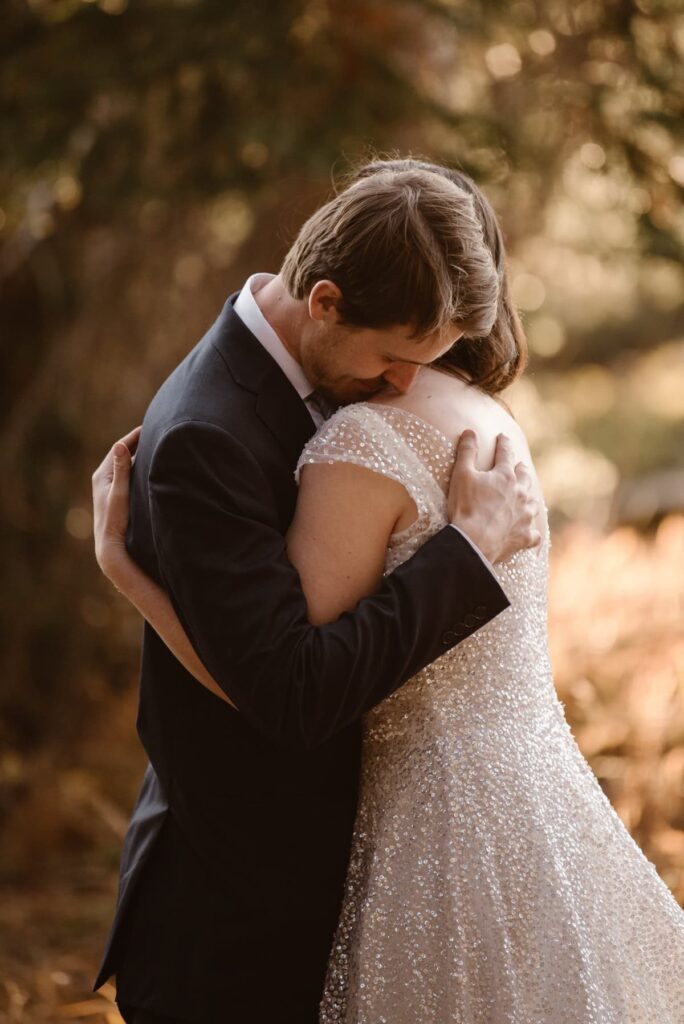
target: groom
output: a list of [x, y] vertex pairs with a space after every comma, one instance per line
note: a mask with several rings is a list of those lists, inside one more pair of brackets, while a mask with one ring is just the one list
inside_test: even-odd
[[478, 337], [490, 331], [497, 304], [497, 279], [468, 198], [439, 176], [418, 170], [376, 173], [337, 196], [304, 225], [278, 276], [256, 275], [228, 300], [216, 323], [161, 387], [145, 417], [132, 483], [128, 549], [144, 570], [164, 586], [199, 656], [239, 711], [211, 695], [184, 670], [150, 627], [145, 626], [138, 730], [150, 761], [125, 841], [117, 912], [96, 987], [116, 972], [118, 1004], [128, 1024], [316, 1024], [325, 968], [339, 911], [357, 797], [362, 715], [421, 669], [502, 611], [508, 602], [481, 551], [491, 562], [534, 542], [530, 498], [516, 477], [505, 440], [496, 467], [486, 474], [474, 470], [474, 437], [466, 436], [460, 445], [448, 525], [353, 610], [327, 626], [312, 627], [297, 574], [287, 559], [285, 537], [297, 499], [293, 470], [303, 447], [331, 406], [365, 398], [381, 390], [407, 391], [420, 368], [445, 352], [463, 332]]

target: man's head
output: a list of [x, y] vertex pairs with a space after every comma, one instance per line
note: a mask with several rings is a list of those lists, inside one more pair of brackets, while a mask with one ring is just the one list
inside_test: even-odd
[[280, 276], [290, 296], [305, 307], [306, 315], [299, 318], [295, 353], [312, 385], [338, 403], [359, 400], [384, 390], [407, 391], [420, 367], [443, 355], [462, 334], [477, 337], [489, 334], [496, 316], [499, 281], [491, 252], [485, 244], [472, 197], [447, 178], [421, 169], [381, 172], [359, 180], [320, 209], [305, 223], [285, 260]]

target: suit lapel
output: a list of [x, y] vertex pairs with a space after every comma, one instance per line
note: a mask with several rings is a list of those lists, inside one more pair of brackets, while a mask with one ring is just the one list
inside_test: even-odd
[[226, 363], [235, 382], [255, 395], [255, 413], [269, 430], [292, 464], [296, 462], [304, 446], [316, 429], [308, 409], [281, 369], [234, 311], [234, 303], [239, 292], [229, 297], [211, 332], [211, 341]]

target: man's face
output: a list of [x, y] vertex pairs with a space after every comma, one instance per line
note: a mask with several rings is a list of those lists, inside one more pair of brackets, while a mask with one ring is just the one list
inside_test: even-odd
[[298, 358], [311, 385], [335, 404], [342, 405], [365, 400], [379, 394], [403, 394], [409, 391], [423, 365], [428, 365], [447, 352], [461, 335], [456, 328], [415, 339], [410, 326], [400, 325], [382, 329], [351, 327], [340, 323], [335, 307], [339, 292], [332, 284], [332, 293], [326, 288], [327, 282], [321, 282], [313, 289], [309, 304], [309, 322], [300, 337]]
[[311, 385], [337, 405], [366, 400], [380, 393], [403, 394], [409, 391], [423, 365], [428, 365], [451, 348], [458, 337], [457, 331], [418, 339], [410, 337], [411, 329], [405, 326], [379, 329], [357, 328], [334, 325], [322, 330], [302, 344], [300, 355], [302, 367]]

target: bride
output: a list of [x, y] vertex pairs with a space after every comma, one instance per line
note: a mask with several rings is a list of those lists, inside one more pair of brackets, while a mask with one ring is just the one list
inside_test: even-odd
[[[476, 354], [469, 374], [446, 357], [421, 371], [408, 395], [384, 395], [341, 408], [325, 422], [304, 449], [298, 465], [299, 501], [288, 539], [288, 554], [301, 576], [312, 623], [329, 622], [352, 607], [447, 522], [446, 496], [457, 440], [465, 429], [477, 432], [479, 468], [491, 467], [498, 434], [505, 432], [532, 475], [540, 502], [540, 547], [521, 551], [494, 568], [512, 606], [420, 673], [365, 716], [361, 789], [344, 899], [320, 1009], [320, 1024], [679, 1024], [684, 1023], [684, 914], [618, 818], [574, 741], [554, 689], [547, 644], [548, 523], [525, 436], [497, 395], [504, 382], [479, 375]], [[133, 431], [115, 463], [110, 453], [94, 493], [98, 559], [117, 588], [131, 600], [189, 671], [221, 699], [228, 700], [197, 657], [164, 592], [127, 557], [123, 541], [128, 514], [128, 471], [138, 435]], [[505, 262], [501, 235], [490, 205], [465, 175], [430, 166], [473, 194], [488, 244], [499, 266]], [[340, 508], [358, 507], [359, 534], [336, 546], [330, 526]]]

